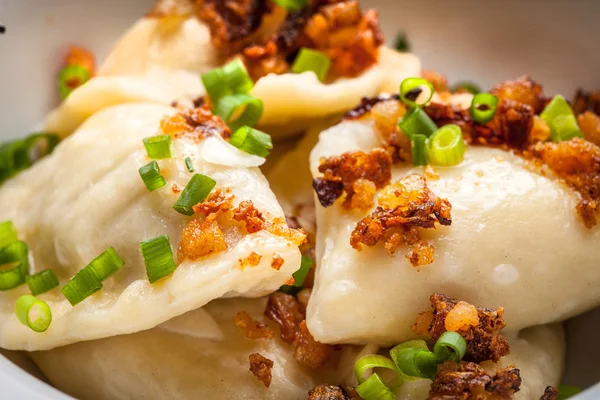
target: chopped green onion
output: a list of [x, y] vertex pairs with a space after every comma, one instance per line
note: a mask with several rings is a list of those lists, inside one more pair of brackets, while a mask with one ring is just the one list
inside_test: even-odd
[[230, 126], [232, 132], [246, 125], [251, 126], [255, 125], [259, 120], [263, 110], [263, 103], [260, 99], [247, 94], [235, 94], [220, 98], [216, 103], [212, 113], [219, 116]]
[[77, 273], [61, 290], [69, 302], [74, 306], [102, 288], [102, 282], [110, 276], [119, 270], [124, 266], [124, 262], [114, 249], [111, 247], [98, 256], [93, 260], [84, 268]]
[[36, 332], [45, 332], [51, 324], [52, 318], [52, 313], [50, 308], [45, 302], [38, 299], [31, 295], [23, 295], [17, 300], [15, 308], [16, 316], [21, 323]]
[[[24, 145], [30, 165], [39, 159], [53, 152], [53, 151], [59, 142], [59, 138], [56, 134], [45, 132], [37, 132], [39, 133], [34, 133], [26, 137]], [[34, 154], [31, 153], [35, 150]]]
[[247, 153], [256, 155], [262, 157], [267, 157], [273, 147], [272, 141], [270, 135], [248, 126], [243, 126], [234, 132], [230, 138], [229, 143], [234, 146]]
[[395, 400], [396, 396], [392, 392], [385, 384], [381, 379], [377, 373], [371, 375], [368, 379], [357, 386], [355, 390], [360, 395], [361, 399], [366, 400]]
[[140, 243], [140, 250], [144, 260], [148, 278], [150, 283], [153, 283], [173, 273], [176, 267], [169, 239], [167, 235], [163, 235]]
[[410, 50], [410, 46], [406, 36], [404, 32], [400, 32], [396, 37], [394, 47], [397, 51], [404, 52], [406, 52]]
[[413, 166], [422, 166], [427, 165], [427, 136], [420, 134], [415, 134], [410, 137], [411, 141], [411, 147]]
[[90, 75], [89, 71], [85, 68], [79, 65], [68, 65], [62, 69], [59, 73], [58, 78], [58, 91], [61, 99], [65, 99], [70, 93], [78, 87], [82, 85], [90, 79]]
[[240, 59], [236, 59], [221, 68], [214, 69], [202, 75], [201, 79], [212, 102], [215, 104], [223, 97], [235, 94], [245, 94], [250, 92], [254, 85], [243, 63]]
[[573, 112], [567, 101], [561, 95], [556, 95], [547, 105], [539, 116], [549, 125], [551, 135], [551, 139], [555, 142], [569, 140], [575, 137], [584, 137], [578, 125]]
[[217, 183], [210, 177], [200, 174], [194, 174], [180, 195], [173, 208], [180, 213], [189, 216], [194, 215], [193, 206], [202, 202], [210, 193]]
[[172, 138], [168, 135], [156, 135], [158, 136], [153, 136], [143, 139], [143, 142], [147, 152], [148, 156], [152, 159], [165, 159], [171, 157], [171, 144]]
[[0, 248], [3, 248], [17, 241], [18, 241], [18, 237], [16, 229], [12, 221], [5, 221], [0, 224]]
[[[430, 82], [423, 78], [411, 77], [403, 80], [400, 86], [400, 97], [403, 102], [413, 107], [418, 107], [426, 104], [430, 101], [433, 96], [434, 92], [434, 87]], [[417, 104], [417, 101], [423, 92], [424, 88], [428, 89], [427, 99]]]
[[160, 169], [156, 161], [153, 161], [148, 164], [144, 166], [139, 169], [139, 173], [147, 189], [151, 192], [166, 185], [166, 181], [160, 173]]
[[10, 265], [9, 269], [0, 270], [0, 291], [6, 291], [17, 287], [24, 283], [25, 283], [25, 276], [29, 273], [28, 250], [27, 245], [21, 241], [17, 241], [12, 243], [0, 250], [0, 265]]
[[489, 93], [480, 93], [474, 96], [470, 108], [470, 114], [473, 121], [480, 124], [484, 124], [494, 118], [495, 113], [497, 108], [498, 100], [497, 96], [493, 95]]
[[354, 366], [354, 372], [358, 383], [360, 384], [365, 381], [364, 374], [367, 370], [375, 368], [383, 368], [393, 370], [394, 372], [398, 372], [398, 368], [394, 362], [388, 358], [380, 355], [366, 355], [357, 360]]
[[431, 118], [419, 107], [414, 107], [409, 109], [405, 115], [399, 121], [398, 125], [405, 134], [410, 137], [417, 134], [424, 135], [428, 137], [435, 132], [438, 128]]
[[558, 393], [557, 400], [564, 400], [576, 395], [582, 391], [582, 389], [578, 387], [574, 386], [561, 384], [558, 389]]
[[440, 362], [451, 360], [458, 362], [465, 356], [467, 349], [467, 344], [464, 338], [459, 333], [447, 331], [445, 332], [439, 337], [434, 346], [434, 352]]
[[[0, 145], [0, 183], [32, 165], [36, 161], [40, 158], [52, 152], [58, 142], [58, 135], [47, 133], [35, 133], [23, 139], [19, 139]], [[39, 142], [46, 141], [46, 145], [40, 149]], [[32, 152], [36, 149], [36, 153]]]
[[118, 271], [123, 267], [125, 263], [122, 259], [117, 253], [113, 247], [111, 247], [102, 253], [89, 263], [86, 267], [87, 268], [93, 271], [97, 278], [101, 281], [103, 281]]
[[275, 1], [275, 3], [289, 11], [297, 11], [305, 7], [308, 1], [309, 0], [273, 0]]
[[188, 171], [188, 172], [193, 173], [194, 171], [194, 169], [191, 158], [190, 157], [186, 157], [185, 160], [186, 167]]
[[445, 166], [455, 166], [463, 161], [466, 148], [460, 127], [451, 123], [442, 127], [431, 136], [427, 144], [427, 158], [432, 165]]
[[471, 93], [475, 95], [481, 92], [481, 88], [476, 84], [471, 82], [465, 81], [463, 82], [459, 82], [454, 85], [451, 90], [454, 94], [455, 93], [461, 90], [464, 91]]
[[59, 282], [57, 277], [54, 272], [50, 268], [40, 272], [33, 275], [29, 275], [25, 277], [26, 282], [31, 292], [34, 296], [45, 293], [58, 286]]
[[425, 378], [433, 378], [437, 370], [438, 361], [436, 356], [430, 352], [424, 340], [413, 340], [399, 344], [390, 350], [390, 355], [397, 367], [401, 372], [401, 377], [405, 380], [411, 380]]
[[295, 60], [291, 70], [293, 73], [298, 74], [308, 71], [314, 72], [318, 79], [323, 82], [326, 78], [331, 66], [331, 60], [324, 53], [307, 48], [302, 48]]
[[93, 294], [100, 290], [103, 286], [101, 282], [91, 268], [83, 268], [61, 289], [62, 293], [73, 306], [74, 306]]
[[305, 279], [312, 268], [314, 264], [313, 258], [306, 256], [302, 256], [300, 268], [295, 272], [291, 275], [294, 279], [294, 285], [285, 285], [280, 288], [280, 291], [290, 294], [295, 294], [303, 288]]

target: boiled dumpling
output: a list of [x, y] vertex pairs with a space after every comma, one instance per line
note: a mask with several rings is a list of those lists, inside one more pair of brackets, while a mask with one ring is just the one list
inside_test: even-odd
[[[32, 273], [51, 268], [57, 274], [62, 285], [97, 256], [112, 246], [125, 261], [125, 267], [103, 283], [105, 288], [73, 307], [56, 289], [39, 297], [49, 304], [53, 312], [53, 323], [45, 333], [36, 333], [19, 322], [13, 312], [16, 298], [27, 291], [24, 287], [0, 293], [0, 348], [33, 350], [46, 349], [70, 343], [148, 329], [185, 312], [198, 308], [215, 298], [238, 296], [256, 297], [272, 292], [287, 281], [300, 265], [299, 245], [305, 238], [301, 232], [288, 229], [281, 209], [257, 166], [264, 162], [263, 158], [242, 152], [221, 138], [219, 120], [212, 118], [205, 108], [185, 111], [152, 104], [126, 104], [102, 110], [87, 120], [76, 133], [63, 141], [51, 155], [0, 187], [0, 221], [13, 220], [21, 239], [28, 244], [32, 258]], [[183, 160], [190, 157], [194, 172], [209, 176], [217, 182], [213, 194], [221, 193], [241, 215], [239, 222], [226, 213], [209, 226], [191, 223], [192, 218], [175, 212], [173, 205], [192, 176]], [[179, 248], [180, 264], [172, 276], [154, 284], [148, 282], [138, 243], [164, 234], [168, 234], [173, 248]], [[154, 192], [148, 192], [137, 170], [150, 161], [141, 139], [158, 134], [159, 129], [174, 136], [172, 158], [158, 161], [167, 185]], [[264, 221], [250, 226], [243, 216], [246, 212]]]
[[[143, 398], [148, 399], [268, 399], [305, 400], [310, 389], [320, 383], [340, 381], [352, 373], [354, 356], [359, 352], [353, 349], [346, 349], [340, 358], [332, 360], [326, 367], [313, 371], [299, 366], [293, 355], [293, 349], [279, 338], [276, 328], [271, 324], [274, 335], [271, 339], [247, 339], [243, 330], [234, 325], [233, 318], [238, 312], [245, 311], [254, 319], [261, 320], [267, 299], [244, 300], [240, 299], [228, 299], [211, 302], [203, 309], [206, 317], [198, 318], [196, 310], [179, 317], [194, 328], [187, 332], [166, 329], [159, 327], [139, 333], [80, 343], [43, 352], [34, 352], [31, 356], [54, 386], [82, 400], [121, 399]], [[272, 380], [268, 389], [249, 371], [249, 354], [258, 353], [274, 362], [272, 370]]]
[[[471, 303], [492, 308], [504, 306], [508, 330], [519, 330], [530, 326], [562, 320], [598, 305], [598, 291], [600, 287], [600, 271], [596, 266], [600, 260], [600, 228], [587, 229], [575, 211], [578, 198], [572, 190], [553, 178], [532, 172], [524, 160], [506, 151], [484, 147], [468, 146], [463, 163], [451, 168], [436, 167], [433, 172], [400, 164], [391, 167], [391, 183], [413, 174], [429, 175], [426, 184], [434, 195], [451, 203], [451, 226], [436, 224], [435, 229], [421, 229], [420, 234], [433, 245], [425, 248], [424, 256], [429, 258], [430, 265], [415, 267], [403, 256], [411, 253], [406, 245], [401, 246], [394, 257], [390, 257], [381, 242], [373, 247], [358, 244], [360, 251], [350, 246], [351, 235], [361, 220], [371, 213], [372, 209], [347, 211], [342, 198], [326, 209], [317, 203], [317, 274], [307, 317], [308, 326], [316, 339], [326, 343], [374, 343], [391, 344], [412, 338], [411, 325], [417, 312], [426, 308], [429, 294], [436, 291], [460, 297]], [[322, 176], [318, 169], [323, 157], [338, 156], [347, 151], [368, 151], [383, 146], [374, 129], [375, 120], [368, 117], [358, 120], [347, 120], [321, 133], [318, 144], [311, 153], [310, 162], [314, 179]], [[381, 192], [389, 194], [395, 187], [389, 186]], [[417, 183], [425, 178], [412, 177], [410, 182]], [[388, 201], [381, 197], [376, 201]]]

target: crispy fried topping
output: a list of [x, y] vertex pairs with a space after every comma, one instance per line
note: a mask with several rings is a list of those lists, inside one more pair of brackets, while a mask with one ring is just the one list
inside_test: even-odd
[[232, 204], [234, 197], [233, 195], [226, 195], [221, 189], [217, 189], [208, 196], [203, 202], [193, 206], [194, 213], [206, 216], [216, 213], [229, 211], [232, 207]]
[[558, 396], [558, 392], [559, 393], [557, 389], [551, 386], [547, 386], [543, 394], [540, 399], [541, 400], [557, 400]]
[[[476, 307], [477, 316], [475, 316], [469, 304], [441, 294], [433, 294], [430, 299], [433, 309], [433, 319], [429, 328], [429, 332], [433, 340], [437, 340], [444, 331], [454, 329], [467, 341], [467, 351], [465, 359], [480, 362], [489, 360], [496, 362], [502, 357], [509, 353], [509, 344], [505, 337], [498, 332], [506, 326], [503, 317], [504, 310], [501, 306], [495, 310]], [[456, 312], [453, 310], [460, 304], [459, 308]]]
[[260, 262], [262, 258], [260, 254], [253, 251], [246, 258], [240, 259], [238, 261], [242, 270], [248, 267], [252, 267], [257, 266]]
[[342, 386], [326, 385], [325, 384], [317, 386], [310, 391], [309, 394], [308, 400], [353, 400], [344, 389]]
[[261, 212], [256, 209], [252, 201], [248, 200], [240, 203], [238, 207], [234, 211], [234, 218], [236, 221], [243, 222], [248, 233], [253, 233], [257, 232], [261, 230], [265, 227], [265, 220]]
[[547, 123], [539, 116], [535, 115], [533, 118], [533, 124], [531, 129], [529, 133], [529, 137], [528, 142], [531, 143], [536, 143], [540, 141], [546, 141], [550, 139], [550, 129]]
[[514, 394], [520, 390], [521, 381], [520, 372], [517, 368], [499, 369], [494, 376], [489, 375], [482, 367], [475, 363], [462, 361], [458, 363], [451, 361], [447, 361], [440, 365], [429, 393], [428, 400], [460, 400], [475, 399], [488, 400], [512, 399]]
[[[528, 143], [529, 133], [533, 126], [533, 121], [534, 111], [532, 107], [523, 103], [508, 99], [501, 99], [499, 103], [496, 113], [493, 119], [485, 125], [492, 131], [492, 138], [498, 138], [510, 148], [519, 149], [523, 149]], [[482, 138], [483, 129], [477, 130], [476, 128], [475, 133], [479, 133]]]
[[436, 222], [445, 225], [450, 225], [452, 221], [451, 214], [451, 206], [448, 200], [437, 197], [428, 189], [425, 177], [418, 175], [410, 175], [387, 187], [379, 194], [378, 201], [379, 205], [373, 213], [359, 221], [351, 236], [350, 243], [355, 249], [360, 250], [363, 244], [370, 247], [375, 246], [380, 240], [384, 240], [389, 254], [393, 255], [399, 245], [406, 243], [414, 246], [409, 256], [409, 261], [416, 266], [433, 262], [432, 245], [421, 240], [417, 228], [434, 228]]
[[274, 362], [258, 353], [254, 353], [249, 356], [250, 366], [250, 372], [260, 381], [268, 388], [270, 386], [272, 378], [272, 372], [271, 372]]
[[240, 50], [241, 42], [258, 30], [263, 20], [264, 15], [271, 9], [267, 0], [197, 0], [199, 5], [198, 8], [198, 17], [207, 24], [211, 32], [212, 41], [216, 48], [220, 50], [227, 55], [231, 55]]
[[[435, 248], [430, 241], [421, 240], [416, 243], [412, 246], [410, 251], [406, 254], [405, 258], [415, 267], [432, 264], [435, 259]], [[389, 255], [393, 256], [399, 245], [395, 245], [389, 248], [385, 247]], [[386, 241], [386, 246], [388, 243]]]
[[429, 311], [424, 312], [420, 312], [417, 316], [416, 322], [411, 326], [411, 330], [418, 335], [421, 336], [427, 335], [429, 332], [429, 328], [433, 320], [433, 312]]
[[274, 253], [272, 257], [271, 266], [274, 269], [279, 271], [283, 265], [284, 264], [284, 260], [278, 253]]
[[221, 252], [227, 250], [227, 246], [223, 229], [214, 218], [207, 218], [203, 220], [197, 219], [192, 219], [182, 231], [180, 243], [178, 251], [178, 256], [179, 260], [187, 259], [192, 260], [197, 260], [207, 255]]
[[436, 92], [440, 93], [449, 91], [448, 82], [447, 77], [442, 74], [436, 71], [432, 70], [426, 70], [421, 72], [422, 77], [432, 84]]
[[266, 230], [270, 233], [274, 235], [282, 237], [289, 241], [297, 246], [300, 246], [306, 242], [307, 236], [305, 232], [301, 229], [292, 229], [287, 226], [284, 219], [275, 218], [272, 223], [266, 223]]
[[548, 99], [544, 96], [542, 86], [535, 82], [530, 77], [524, 76], [512, 81], [507, 81], [493, 87], [489, 92], [497, 96], [500, 104], [504, 100], [510, 100], [530, 106], [535, 114], [539, 114], [543, 109], [548, 101]]
[[294, 296], [280, 292], [274, 292], [269, 297], [265, 312], [265, 315], [279, 325], [281, 329], [281, 339], [291, 345], [295, 339], [299, 324], [304, 318], [300, 305]]
[[316, 341], [308, 330], [306, 323], [304, 320], [300, 322], [296, 336], [294, 356], [300, 365], [313, 369], [316, 369], [326, 363], [333, 353], [333, 347]]
[[271, 330], [264, 324], [254, 320], [252, 318], [247, 312], [241, 311], [234, 316], [234, 321], [235, 325], [243, 330], [247, 338], [254, 340], [259, 339], [268, 339], [272, 338], [273, 334]]
[[359, 197], [358, 205], [364, 208], [366, 202], [372, 202], [373, 188], [362, 183], [355, 186], [356, 182], [360, 180], [370, 181], [377, 188], [381, 188], [387, 185], [391, 178], [391, 170], [392, 160], [388, 153], [382, 149], [376, 148], [367, 153], [359, 151], [345, 153], [340, 156], [335, 156], [322, 160], [319, 171], [324, 174], [324, 178], [318, 178], [312, 183], [322, 205], [332, 204], [331, 200], [338, 192], [339, 184], [327, 183], [323, 181], [340, 182], [346, 195], [344, 207], [351, 208], [353, 204], [353, 198], [355, 194]]
[[595, 112], [587, 111], [577, 116], [579, 125], [583, 133], [586, 140], [591, 142], [600, 147], [600, 118]]
[[577, 211], [589, 229], [597, 224], [597, 214], [600, 202], [600, 148], [592, 143], [579, 138], [575, 138], [568, 141], [539, 143], [531, 148], [530, 156], [541, 160], [573, 189], [581, 195], [581, 199], [577, 207]]
[[189, 109], [183, 110], [176, 114], [163, 118], [160, 123], [160, 128], [163, 134], [169, 135], [174, 139], [185, 137], [198, 142], [205, 138], [215, 135], [219, 135], [228, 139], [231, 135], [231, 130], [220, 117], [213, 115], [209, 105], [204, 105], [199, 108]]
[[587, 93], [580, 89], [576, 93], [575, 99], [573, 100], [572, 107], [575, 114], [580, 114], [586, 111], [591, 111], [597, 114], [600, 114], [600, 91], [594, 91]]

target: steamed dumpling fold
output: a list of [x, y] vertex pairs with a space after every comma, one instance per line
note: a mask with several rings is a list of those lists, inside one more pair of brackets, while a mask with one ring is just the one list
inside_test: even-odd
[[[258, 297], [279, 289], [300, 266], [299, 244], [305, 239], [302, 233], [287, 228], [282, 210], [257, 166], [264, 162], [263, 158], [245, 153], [227, 143], [218, 133], [223, 127], [205, 108], [185, 111], [153, 104], [137, 103], [108, 108], [93, 115], [74, 134], [63, 141], [51, 155], [0, 187], [0, 221], [13, 220], [21, 238], [29, 247], [33, 274], [49, 267], [58, 275], [61, 286], [99, 254], [112, 246], [125, 262], [125, 267], [104, 282], [105, 287], [73, 308], [57, 288], [40, 296], [52, 309], [53, 321], [46, 333], [36, 333], [19, 322], [13, 312], [17, 297], [27, 292], [26, 285], [0, 294], [0, 347], [12, 349], [40, 350], [76, 342], [149, 329], [176, 316], [200, 307], [215, 298], [241, 296]], [[209, 223], [180, 214], [173, 209], [173, 205], [192, 176], [183, 160], [190, 156], [194, 172], [209, 176], [217, 182], [213, 192], [231, 200], [230, 209]], [[168, 235], [180, 263], [172, 276], [153, 284], [149, 284], [138, 243], [164, 234]], [[137, 170], [149, 162], [142, 140], [159, 132], [173, 135], [173, 158], [157, 161], [167, 185], [153, 192], [147, 190]], [[250, 226], [244, 215], [256, 217], [264, 222]], [[239, 212], [240, 218], [234, 221], [232, 212]]]

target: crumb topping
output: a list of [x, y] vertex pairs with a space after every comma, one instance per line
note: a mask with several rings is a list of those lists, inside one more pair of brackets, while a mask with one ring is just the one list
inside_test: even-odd
[[250, 368], [250, 372], [261, 382], [265, 385], [265, 387], [269, 388], [272, 378], [272, 370], [274, 362], [258, 353], [254, 353], [249, 355]]
[[234, 316], [234, 324], [238, 327], [243, 330], [247, 338], [252, 340], [261, 339], [272, 339], [273, 334], [269, 327], [262, 323], [254, 320], [247, 312], [241, 311]]
[[203, 105], [198, 108], [185, 109], [173, 115], [165, 117], [160, 121], [160, 129], [163, 134], [169, 135], [174, 139], [185, 137], [198, 142], [205, 138], [215, 135], [219, 135], [224, 138], [229, 138], [231, 135], [231, 130], [221, 118], [212, 114], [212, 111], [208, 105]]

